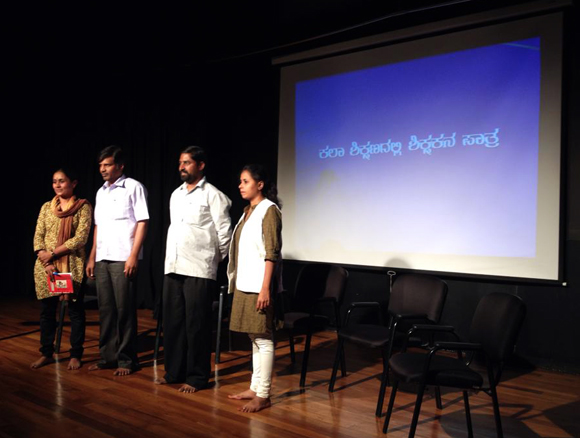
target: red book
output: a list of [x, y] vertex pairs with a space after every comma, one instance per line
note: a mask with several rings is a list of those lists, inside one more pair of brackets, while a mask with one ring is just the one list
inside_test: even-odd
[[73, 285], [72, 277], [71, 273], [54, 273], [54, 281], [51, 280], [51, 276], [47, 274], [47, 277], [49, 292], [55, 294], [70, 294], [74, 292]]

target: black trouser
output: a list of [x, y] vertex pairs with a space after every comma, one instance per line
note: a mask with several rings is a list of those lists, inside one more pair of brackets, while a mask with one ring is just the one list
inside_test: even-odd
[[95, 264], [95, 271], [100, 323], [100, 335], [99, 344], [101, 360], [98, 364], [101, 368], [108, 368], [119, 367], [134, 370], [138, 368], [137, 347], [137, 318], [134, 282], [125, 277], [124, 270], [125, 262], [100, 261]]
[[[52, 357], [55, 351], [54, 346], [55, 335], [57, 329], [56, 312], [60, 299], [58, 295], [40, 300], [42, 305], [40, 319], [41, 338], [40, 336], [41, 347], [39, 350], [44, 357]], [[70, 354], [71, 358], [81, 359], [84, 351], [83, 345], [85, 338], [85, 325], [86, 321], [83, 297], [79, 295], [76, 301], [68, 300], [68, 311], [71, 324], [71, 332], [70, 341], [71, 345]]]
[[211, 374], [212, 308], [215, 281], [203, 278], [191, 277], [175, 274], [167, 274], [164, 279], [163, 300], [163, 316], [165, 379], [168, 383], [185, 383], [198, 389], [202, 389], [207, 386]]

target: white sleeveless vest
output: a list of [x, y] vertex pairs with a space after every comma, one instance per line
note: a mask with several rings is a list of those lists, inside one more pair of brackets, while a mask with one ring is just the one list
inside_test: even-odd
[[[232, 293], [234, 281], [237, 289], [244, 292], [259, 293], [263, 284], [265, 269], [265, 258], [266, 254], [262, 226], [264, 217], [269, 207], [276, 204], [265, 198], [257, 205], [249, 218], [243, 227], [238, 245], [238, 253], [237, 266], [234, 273], [232, 262], [234, 255], [230, 249], [228, 272], [228, 276], [230, 285], [229, 292]], [[245, 217], [245, 213], [240, 219], [234, 230], [234, 236], [238, 227]]]

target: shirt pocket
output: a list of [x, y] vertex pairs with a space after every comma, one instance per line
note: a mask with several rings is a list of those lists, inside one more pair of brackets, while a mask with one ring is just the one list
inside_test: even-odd
[[132, 210], [131, 203], [130, 199], [126, 196], [116, 196], [112, 201], [110, 205], [110, 209], [109, 214], [112, 219], [121, 221], [124, 220], [129, 220], [132, 216]]
[[189, 225], [199, 227], [204, 227], [209, 222], [210, 214], [208, 206], [201, 205], [194, 203], [192, 203], [187, 206], [185, 213], [183, 217], [183, 222]]

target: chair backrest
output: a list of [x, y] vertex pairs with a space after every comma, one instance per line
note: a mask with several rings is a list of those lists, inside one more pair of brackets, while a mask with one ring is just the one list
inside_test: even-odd
[[482, 344], [483, 348], [494, 363], [498, 363], [503, 362], [508, 355], [512, 352], [515, 344], [526, 313], [526, 307], [524, 302], [518, 296], [502, 293], [492, 293], [483, 297], [480, 301], [476, 309], [472, 322], [469, 335], [469, 341]]
[[403, 274], [396, 278], [389, 301], [389, 310], [396, 314], [426, 314], [428, 319], [434, 323], [438, 323], [443, 309], [447, 294], [447, 284], [442, 280], [434, 276], [414, 274]]
[[329, 271], [326, 282], [325, 289], [324, 298], [331, 298], [335, 299], [338, 304], [341, 305], [343, 301], [345, 291], [347, 282], [349, 275], [348, 271], [344, 268], [336, 265], [332, 265]]
[[348, 271], [339, 266], [328, 264], [308, 264], [303, 267], [299, 274], [296, 284], [294, 299], [294, 304], [297, 309], [306, 310], [313, 306], [322, 298], [334, 298], [338, 304], [342, 303], [348, 277]]

